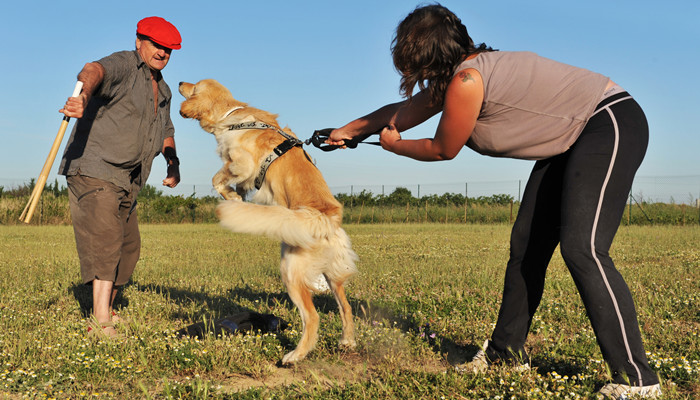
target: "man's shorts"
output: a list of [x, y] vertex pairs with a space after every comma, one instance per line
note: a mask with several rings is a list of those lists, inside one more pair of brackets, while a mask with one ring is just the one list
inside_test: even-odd
[[67, 177], [70, 207], [78, 255], [80, 260], [83, 283], [91, 283], [94, 279], [111, 281], [118, 286], [126, 284], [129, 280], [139, 259], [141, 242], [137, 216], [135, 209], [136, 202], [132, 194], [110, 182], [78, 174]]

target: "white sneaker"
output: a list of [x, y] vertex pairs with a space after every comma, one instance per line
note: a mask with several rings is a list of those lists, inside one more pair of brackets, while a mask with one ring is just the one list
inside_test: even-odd
[[[460, 364], [455, 366], [455, 370], [461, 373], [466, 372], [477, 373], [481, 373], [487, 370], [491, 365], [485, 353], [489, 343], [488, 338], [484, 343], [482, 347], [472, 359], [470, 362]], [[517, 372], [524, 372], [530, 369], [529, 363], [524, 363], [512, 367]]]
[[479, 373], [483, 372], [488, 369], [490, 365], [486, 356], [485, 351], [488, 346], [488, 338], [484, 343], [482, 347], [472, 359], [472, 361], [461, 364], [455, 366], [455, 370], [461, 373], [468, 372], [475, 373]]
[[632, 398], [656, 398], [662, 394], [661, 389], [659, 384], [644, 386], [631, 386], [622, 384], [608, 383], [598, 392], [598, 399], [605, 399], [626, 400]]

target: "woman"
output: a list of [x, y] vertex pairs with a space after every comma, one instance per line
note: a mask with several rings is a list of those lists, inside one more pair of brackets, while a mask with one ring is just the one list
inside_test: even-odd
[[[332, 132], [327, 143], [341, 146], [347, 140], [381, 130], [380, 143], [385, 150], [422, 161], [448, 160], [454, 158], [465, 145], [484, 155], [537, 160], [525, 189], [520, 210], [512, 231], [510, 258], [506, 271], [502, 304], [493, 334], [473, 360], [460, 368], [480, 371], [495, 363], [505, 362], [529, 369], [529, 361], [524, 345], [532, 319], [541, 299], [547, 265], [557, 245], [576, 284], [596, 334], [603, 356], [611, 369], [613, 381], [601, 389], [600, 394], [616, 399], [631, 393], [653, 398], [660, 394], [659, 381], [646, 359], [631, 293], [609, 256], [608, 251], [620, 222], [634, 175], [644, 156], [648, 141], [648, 127], [643, 111], [629, 94], [603, 75], [549, 60], [527, 52], [498, 52], [483, 44], [475, 46], [465, 27], [453, 13], [438, 4], [415, 9], [399, 24], [392, 46], [393, 63], [402, 76], [400, 88], [407, 100], [385, 106]], [[426, 121], [438, 112], [442, 113], [434, 138], [404, 140], [399, 133]], [[411, 93], [417, 84], [420, 90], [417, 94]]]

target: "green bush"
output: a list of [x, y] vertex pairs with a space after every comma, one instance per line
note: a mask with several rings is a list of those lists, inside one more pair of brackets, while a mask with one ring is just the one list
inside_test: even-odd
[[[367, 191], [351, 195], [342, 193], [335, 196], [345, 208], [344, 223], [424, 223], [428, 222], [453, 223], [513, 223], [520, 205], [511, 195], [501, 194], [468, 198], [461, 194], [447, 193], [440, 195], [434, 194], [415, 198], [408, 189], [399, 187], [389, 195], [375, 195]], [[144, 223], [216, 223], [215, 207], [222, 199], [212, 196], [203, 197], [163, 195], [162, 191], [151, 185], [146, 185], [138, 196], [138, 210], [139, 220]], [[687, 225], [698, 224], [700, 219], [700, 209], [684, 204], [634, 202], [627, 205], [621, 223], [625, 225]], [[67, 225], [71, 223], [67, 189], [56, 182], [45, 187], [31, 223], [37, 225]], [[0, 225], [16, 225], [34, 187], [33, 179], [28, 185], [10, 189], [0, 187]]]

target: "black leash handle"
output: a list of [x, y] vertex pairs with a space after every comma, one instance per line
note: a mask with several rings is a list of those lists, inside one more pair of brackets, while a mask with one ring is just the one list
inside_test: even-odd
[[336, 128], [324, 128], [326, 129], [316, 130], [311, 137], [304, 142], [307, 145], [312, 144], [323, 151], [332, 151], [338, 148], [345, 146], [349, 148], [356, 148], [359, 143], [362, 143], [376, 145], [380, 145], [380, 142], [364, 142], [364, 140], [373, 135], [381, 133], [381, 130], [367, 134], [357, 136], [350, 140], [345, 140], [343, 145], [331, 145], [324, 142], [329, 138], [331, 132]]

